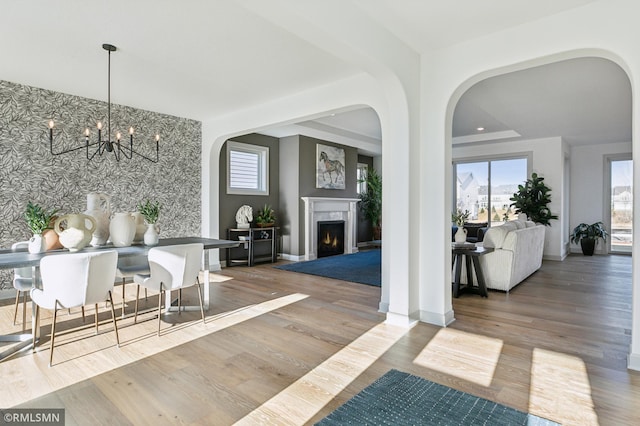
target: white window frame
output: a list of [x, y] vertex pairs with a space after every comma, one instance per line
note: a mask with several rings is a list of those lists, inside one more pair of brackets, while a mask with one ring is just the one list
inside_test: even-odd
[[[249, 144], [235, 141], [227, 141], [227, 194], [240, 195], [269, 195], [269, 147]], [[231, 168], [231, 152], [233, 151], [254, 154], [258, 155], [258, 170], [257, 183], [255, 188], [240, 188], [231, 186], [231, 176], [232, 172]]]
[[[368, 171], [368, 164], [364, 163], [357, 163], [357, 170], [359, 175], [359, 179], [363, 179], [366, 178]], [[367, 186], [366, 181], [360, 182], [358, 179], [357, 186], [357, 194], [361, 194], [366, 192], [367, 188]]]

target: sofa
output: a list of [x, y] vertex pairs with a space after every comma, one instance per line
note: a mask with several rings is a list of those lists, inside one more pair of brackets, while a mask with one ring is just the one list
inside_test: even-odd
[[[480, 256], [479, 260], [487, 288], [507, 292], [541, 267], [543, 254], [546, 227], [524, 219], [520, 219], [506, 222], [501, 225], [489, 227], [484, 236], [483, 241], [475, 245], [495, 249], [490, 253]], [[462, 265], [461, 283], [466, 285], [466, 264]]]
[[491, 248], [495, 250], [479, 258], [486, 284], [489, 289], [501, 290], [507, 292], [541, 267], [544, 247], [546, 226], [520, 219], [506, 222], [502, 225], [489, 228], [485, 234], [482, 245], [487, 248]]

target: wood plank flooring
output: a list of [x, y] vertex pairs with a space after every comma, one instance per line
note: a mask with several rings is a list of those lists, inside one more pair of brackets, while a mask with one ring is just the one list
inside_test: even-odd
[[[640, 425], [640, 373], [626, 369], [631, 323], [631, 257], [621, 256], [571, 256], [563, 262], [544, 261], [542, 268], [509, 293], [491, 291], [487, 299], [465, 294], [453, 301], [456, 320], [448, 329], [421, 323], [409, 330], [383, 324], [385, 316], [377, 311], [380, 288], [277, 270], [271, 264], [224, 269], [220, 274], [212, 274], [211, 296], [213, 302], [204, 325], [195, 311], [163, 317], [161, 338], [156, 336], [157, 319], [149, 312], [134, 326], [131, 316], [118, 321], [122, 346], [116, 349], [108, 308], [100, 307], [100, 335], [94, 336], [93, 311], [88, 311], [84, 325], [78, 311], [60, 317], [53, 367], [47, 367], [49, 349], [47, 338], [34, 355], [29, 349], [0, 363], [3, 386], [0, 407], [31, 407], [64, 408], [68, 425], [122, 424], [145, 425], [180, 424], [218, 425], [239, 424], [313, 424], [393, 367], [460, 390], [569, 425]], [[3, 333], [20, 331], [21, 325], [13, 326], [13, 301], [0, 301], [0, 325]], [[134, 285], [127, 285], [128, 314], [133, 308]], [[150, 294], [146, 305], [153, 308], [158, 298]], [[50, 318], [43, 317], [44, 332], [49, 333]], [[197, 295], [186, 292], [183, 298], [195, 302]]]

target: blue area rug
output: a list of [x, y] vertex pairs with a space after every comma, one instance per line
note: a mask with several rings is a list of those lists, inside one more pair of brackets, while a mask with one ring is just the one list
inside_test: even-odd
[[557, 423], [441, 385], [413, 375], [395, 370], [391, 370], [316, 424], [321, 426], [336, 425], [421, 425], [461, 426], [480, 425], [490, 426], [507, 425], [545, 426], [558, 425]]
[[332, 278], [359, 283], [375, 286], [381, 286], [381, 249], [374, 249], [356, 253], [326, 257], [310, 261], [300, 262], [276, 266], [274, 267], [283, 270], [308, 274]]

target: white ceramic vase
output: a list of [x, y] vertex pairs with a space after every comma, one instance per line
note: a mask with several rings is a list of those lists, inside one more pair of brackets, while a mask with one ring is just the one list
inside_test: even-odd
[[159, 236], [158, 231], [155, 224], [148, 224], [146, 230], [144, 234], [144, 244], [147, 246], [155, 246], [158, 244], [159, 240]]
[[[58, 218], [54, 223], [54, 230], [59, 236], [59, 240], [61, 244], [72, 252], [78, 251], [88, 245], [96, 228], [96, 222], [94, 218], [85, 214], [67, 214]], [[65, 226], [61, 225], [65, 222]]]
[[458, 227], [458, 229], [455, 234], [454, 238], [455, 242], [459, 243], [463, 243], [466, 242], [467, 235], [467, 231], [466, 229], [462, 227]]
[[42, 236], [42, 234], [34, 234], [29, 241], [28, 248], [29, 253], [35, 254], [36, 253], [41, 253], [45, 251], [45, 241]]
[[110, 201], [110, 195], [99, 193], [89, 193], [87, 196], [87, 209], [85, 212], [86, 215], [93, 217], [96, 223], [96, 228], [92, 236], [90, 243], [93, 246], [101, 246], [106, 244], [110, 234], [110, 228], [109, 230], [111, 212]]
[[132, 214], [134, 217], [136, 228], [135, 234], [134, 238], [133, 243], [143, 243], [145, 233], [147, 229], [147, 225], [145, 223], [144, 218], [140, 212], [133, 212]]
[[120, 213], [115, 213], [111, 219], [109, 228], [110, 232], [110, 237], [112, 244], [116, 247], [124, 247], [131, 246], [135, 236], [136, 228], [135, 220], [132, 214], [127, 212], [122, 212]]

